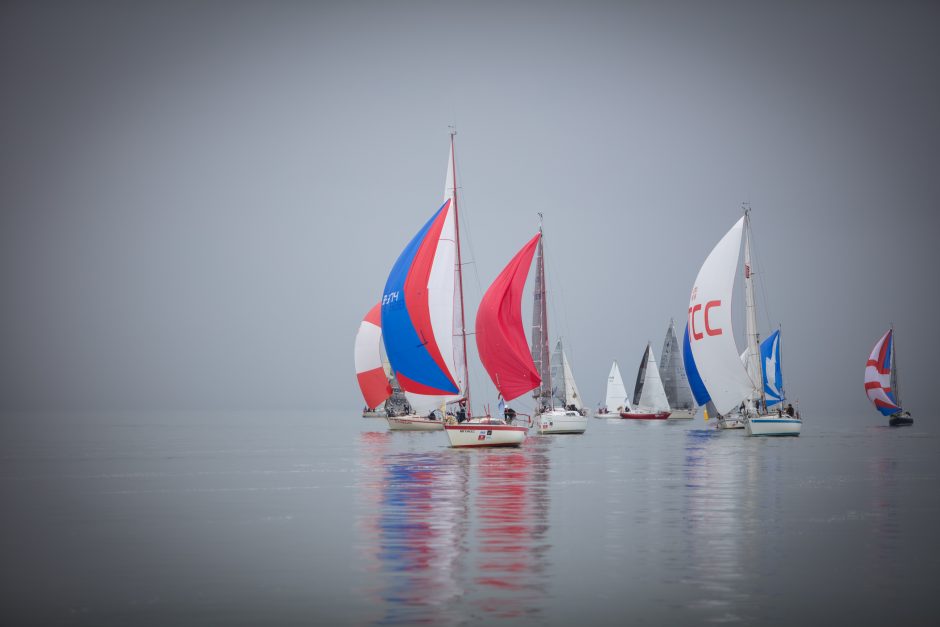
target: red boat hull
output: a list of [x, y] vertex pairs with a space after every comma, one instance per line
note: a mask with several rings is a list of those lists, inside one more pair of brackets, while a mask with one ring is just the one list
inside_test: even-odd
[[645, 413], [639, 413], [621, 412], [620, 417], [624, 419], [647, 420], [666, 420], [669, 416], [671, 412]]

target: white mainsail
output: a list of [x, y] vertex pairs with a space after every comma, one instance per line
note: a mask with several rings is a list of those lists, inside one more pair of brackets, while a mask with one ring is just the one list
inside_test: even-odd
[[659, 370], [650, 345], [648, 344], [645, 354], [645, 363], [644, 376], [640, 393], [639, 398], [635, 399], [636, 406], [645, 409], [660, 411], [668, 411], [670, 408]]
[[742, 363], [734, 340], [731, 311], [732, 295], [745, 219], [743, 216], [725, 235], [713, 249], [700, 269], [691, 293], [689, 308], [689, 329], [691, 348], [696, 366], [718, 412], [726, 414], [756, 392], [756, 386]]
[[622, 407], [624, 411], [630, 411], [631, 407], [619, 368], [618, 362], [615, 360], [612, 365], [607, 383], [605, 404], [608, 412], [613, 412]]
[[583, 407], [581, 396], [574, 379], [561, 339], [559, 339], [551, 361], [551, 379], [555, 386], [554, 397], [565, 408], [572, 404], [579, 412]]

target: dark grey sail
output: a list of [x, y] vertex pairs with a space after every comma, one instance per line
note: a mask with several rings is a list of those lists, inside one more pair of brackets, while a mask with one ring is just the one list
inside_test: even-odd
[[646, 371], [648, 359], [647, 353], [650, 349], [649, 344], [644, 351], [636, 380], [633, 398], [635, 404], [639, 403], [641, 396], [646, 375]]
[[540, 238], [537, 249], [532, 331], [531, 342], [533, 362], [542, 380], [541, 386], [533, 391], [533, 397], [542, 400], [540, 404], [551, 405], [552, 393], [551, 361], [548, 340], [547, 309], [546, 304], [543, 249], [543, 238]]
[[695, 408], [694, 402], [681, 354], [681, 346], [677, 339], [673, 319], [667, 330], [660, 358], [659, 368], [665, 390], [670, 407], [674, 409], [680, 409], [691, 410]]

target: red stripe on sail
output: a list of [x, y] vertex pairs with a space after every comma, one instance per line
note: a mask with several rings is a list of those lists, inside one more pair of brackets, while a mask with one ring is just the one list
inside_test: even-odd
[[363, 320], [381, 328], [381, 302], [378, 302], [366, 315]]
[[521, 300], [524, 286], [540, 236], [540, 233], [530, 240], [512, 259], [491, 285], [481, 300], [476, 319], [476, 339], [480, 358], [491, 379], [506, 401], [512, 400], [539, 386], [542, 380], [534, 365], [526, 339], [521, 313]]
[[407, 377], [399, 371], [395, 375], [402, 389], [415, 394], [438, 396], [447, 396], [454, 395], [452, 391], [438, 389], [415, 381]]
[[[453, 379], [449, 368], [445, 363], [435, 339], [431, 322], [428, 295], [428, 283], [442, 229], [450, 208], [451, 201], [447, 200], [437, 218], [429, 229], [415, 256], [404, 284], [405, 300], [411, 322], [419, 338], [425, 343], [425, 347], [431, 357], [455, 388], [459, 387]], [[431, 388], [413, 381], [404, 384], [398, 372], [402, 388], [414, 393], [427, 394], [417, 388]], [[450, 395], [454, 391], [440, 391], [435, 393]]]
[[392, 390], [383, 368], [379, 367], [365, 372], [357, 373], [357, 379], [362, 393], [368, 407], [372, 408], [376, 408], [392, 395]]

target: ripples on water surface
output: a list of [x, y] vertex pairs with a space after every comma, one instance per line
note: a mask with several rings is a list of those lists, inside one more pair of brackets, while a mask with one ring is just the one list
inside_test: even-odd
[[755, 623], [783, 625], [837, 621], [841, 624], [931, 623], [940, 553], [936, 539], [940, 518], [940, 440], [927, 419], [910, 429], [887, 429], [870, 416], [806, 425], [799, 439], [752, 439], [739, 432], [716, 432], [703, 422], [653, 423], [592, 419], [584, 436], [531, 436], [520, 449], [452, 450], [443, 433], [389, 433], [383, 420], [320, 413], [307, 415], [6, 416], [0, 452], [4, 601], [0, 614], [4, 624], [429, 624], [640, 624]]

